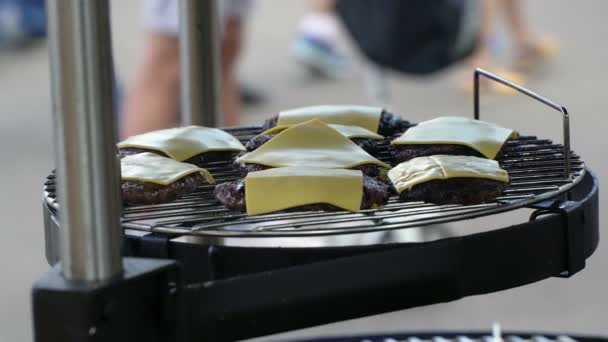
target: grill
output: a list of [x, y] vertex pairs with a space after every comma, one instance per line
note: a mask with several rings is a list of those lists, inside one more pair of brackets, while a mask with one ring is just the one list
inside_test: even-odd
[[[425, 226], [486, 216], [530, 206], [548, 199], [563, 195], [582, 180], [585, 174], [585, 166], [581, 158], [570, 150], [569, 116], [566, 109], [524, 88], [479, 69], [475, 74], [475, 95], [474, 100], [475, 118], [479, 120], [479, 79], [481, 75], [513, 88], [562, 113], [564, 145], [555, 144], [551, 140], [530, 136], [521, 136], [507, 142], [497, 159], [503, 169], [508, 170], [511, 180], [510, 188], [493, 203], [469, 206], [451, 205], [440, 206], [419, 202], [400, 202], [396, 196], [392, 197], [384, 208], [364, 210], [358, 213], [309, 212], [281, 213], [251, 217], [225, 209], [213, 196], [213, 186], [203, 186], [197, 192], [188, 195], [177, 201], [167, 204], [125, 208], [122, 219], [123, 227], [130, 230], [167, 234], [173, 236], [197, 236], [211, 238], [243, 237], [258, 238], [266, 237], [283, 238], [357, 234]], [[237, 179], [239, 175], [230, 166], [231, 160], [205, 164], [218, 183]], [[263, 131], [260, 125], [225, 129], [244, 143]], [[50, 210], [56, 212], [58, 208], [53, 174], [45, 182], [44, 199]], [[390, 164], [389, 142], [397, 136], [392, 136], [379, 143], [378, 158]]]
[[[193, 340], [228, 341], [263, 335], [373, 314], [441, 302], [513, 288], [551, 277], [569, 277], [584, 268], [586, 259], [595, 251], [599, 240], [598, 195], [597, 180], [578, 155], [570, 150], [568, 113], [564, 108], [536, 94], [479, 69], [475, 74], [477, 86], [480, 74], [509, 86], [561, 112], [564, 125], [564, 145], [528, 134], [507, 142], [497, 160], [511, 176], [511, 186], [496, 202], [469, 206], [403, 202], [393, 195], [384, 208], [349, 212], [288, 212], [249, 217], [225, 208], [214, 199], [212, 186], [205, 186], [175, 202], [159, 205], [126, 207], [121, 218], [124, 234], [123, 255], [178, 260], [181, 266], [178, 272], [169, 273], [169, 281], [161, 281], [164, 302], [178, 306], [175, 319], [188, 327], [179, 327]], [[47, 259], [52, 265], [58, 261], [60, 227], [57, 223], [61, 199], [55, 196], [55, 177], [52, 173], [45, 182], [43, 199]], [[232, 181], [238, 177], [228, 160], [205, 165], [218, 182]], [[226, 128], [244, 143], [261, 131], [261, 126]], [[370, 337], [369, 341], [410, 341], [411, 335]], [[388, 139], [380, 143], [379, 159], [389, 162]], [[505, 214], [509, 218], [510, 226], [500, 226], [495, 222]], [[479, 119], [479, 90], [476, 86], [475, 113]], [[421, 340], [443, 341], [432, 335], [418, 335]], [[484, 341], [483, 334], [470, 337], [476, 341]], [[444, 338], [467, 342], [456, 335]], [[141, 262], [126, 257], [127, 264]]]
[[[599, 238], [598, 181], [570, 148], [569, 115], [566, 109], [530, 91], [478, 68], [475, 73], [474, 117], [479, 120], [479, 85], [480, 75], [510, 87], [562, 113], [564, 146], [528, 135], [508, 143], [499, 161], [514, 179], [511, 188], [495, 202], [476, 206], [437, 206], [424, 203], [400, 203], [393, 197], [385, 208], [353, 214], [317, 212], [278, 214], [250, 217], [227, 211], [213, 199], [210, 187], [201, 187], [197, 192], [168, 205], [126, 208], [123, 214], [124, 239], [120, 239], [116, 160], [111, 142], [113, 117], [107, 115], [112, 102], [109, 9], [106, 2], [61, 1], [49, 3], [49, 15], [54, 107], [58, 145], [57, 157], [62, 199], [56, 197], [55, 177], [51, 174], [45, 183], [43, 203], [47, 260], [54, 265], [61, 251], [61, 265], [50, 270], [32, 287], [33, 321], [36, 341], [232, 341], [503, 290], [552, 277], [568, 277], [583, 269], [587, 258], [595, 251]], [[180, 40], [184, 120], [214, 126], [217, 111], [216, 52], [215, 1], [182, 1]], [[489, 342], [488, 334], [419, 334], [341, 338], [332, 341]], [[456, 222], [468, 226], [478, 219], [485, 219], [481, 233], [465, 229], [433, 239], [388, 238], [362, 243], [346, 239], [420, 231], [427, 235], [431, 227]], [[505, 336], [509, 342], [572, 342], [569, 337], [512, 333]], [[218, 181], [230, 181], [236, 177], [226, 161], [207, 165]], [[260, 127], [241, 127], [228, 130], [243, 141], [260, 132]], [[497, 227], [493, 219], [523, 210], [527, 216], [510, 219], [511, 226]], [[381, 158], [387, 160], [385, 140]], [[575, 336], [579, 341], [601, 341]], [[56, 222], [61, 215], [64, 228]], [[315, 244], [335, 240], [340, 243]], [[500, 336], [496, 325], [493, 336]]]
[[[166, 204], [125, 208], [122, 221], [124, 228], [143, 231], [176, 235], [235, 237], [278, 237], [311, 236], [361, 233], [409, 228], [473, 218], [520, 208], [563, 194], [580, 181], [585, 173], [584, 162], [575, 153], [571, 157], [572, 172], [565, 179], [563, 145], [554, 144], [551, 140], [528, 136], [520, 136], [517, 140], [508, 141], [497, 159], [502, 167], [509, 172], [512, 179], [510, 187], [495, 203], [468, 206], [454, 205], [441, 206], [420, 202], [400, 202], [396, 196], [392, 196], [385, 208], [364, 210], [359, 213], [339, 212], [294, 212], [273, 214], [250, 217], [224, 208], [213, 196], [213, 186], [203, 186], [196, 192], [174, 202]], [[204, 166], [214, 175], [218, 183], [238, 179], [238, 173], [230, 167], [230, 161], [210, 163]], [[226, 129], [244, 143], [263, 130], [259, 127]], [[53, 209], [58, 210], [53, 174], [45, 184], [47, 202]], [[390, 163], [387, 146], [391, 138], [380, 143], [379, 159]]]

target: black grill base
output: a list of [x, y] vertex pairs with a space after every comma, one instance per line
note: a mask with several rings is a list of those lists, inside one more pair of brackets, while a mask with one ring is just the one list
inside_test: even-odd
[[[183, 291], [185, 305], [182, 309], [189, 325], [188, 334], [195, 340], [229, 341], [265, 335], [413, 307], [456, 300], [464, 297], [509, 289], [553, 277], [572, 276], [583, 268], [586, 260], [595, 250], [599, 241], [598, 184], [594, 174], [587, 169], [585, 177], [568, 192], [569, 200], [558, 199], [535, 204], [538, 209], [532, 221], [481, 233], [424, 243], [322, 248], [249, 248], [179, 242], [159, 233], [143, 233], [139, 236], [128, 236], [124, 244], [125, 255], [174, 259], [181, 265], [180, 275], [186, 285]], [[47, 227], [46, 238], [53, 240], [58, 228]]]
[[590, 171], [570, 193], [570, 201], [565, 202], [567, 209], [548, 212], [532, 221], [479, 234], [418, 244], [399, 244], [365, 247], [327, 248], [311, 250], [294, 249], [225, 247], [173, 242], [158, 235], [127, 239], [127, 252], [141, 256], [174, 258], [182, 263], [185, 282], [191, 284], [184, 293], [195, 323], [192, 333], [198, 338], [216, 341], [228, 341], [259, 336], [418, 306], [456, 300], [463, 297], [500, 291], [557, 276], [572, 275], [584, 267], [585, 261], [595, 250], [599, 241], [598, 198], [597, 180]]

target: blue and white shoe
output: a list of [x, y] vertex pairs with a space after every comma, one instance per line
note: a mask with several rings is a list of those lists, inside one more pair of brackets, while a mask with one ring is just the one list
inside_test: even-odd
[[301, 63], [309, 69], [313, 75], [328, 78], [341, 78], [347, 75], [351, 68], [348, 58], [342, 55], [336, 51], [335, 47], [325, 41], [312, 37], [304, 35], [300, 35], [293, 43], [291, 49], [292, 53], [297, 61]]

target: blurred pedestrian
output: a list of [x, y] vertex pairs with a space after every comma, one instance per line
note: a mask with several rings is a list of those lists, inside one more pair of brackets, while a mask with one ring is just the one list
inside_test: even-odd
[[[153, 130], [171, 127], [176, 124], [179, 107], [180, 79], [179, 34], [179, 0], [144, 0], [144, 24], [147, 32], [143, 57], [127, 95], [123, 112], [121, 137], [125, 137]], [[251, 8], [252, 0], [219, 0], [222, 33], [221, 48], [221, 93], [223, 126], [235, 125], [239, 123], [240, 102], [238, 89], [235, 78], [235, 69], [241, 49], [244, 22]]]

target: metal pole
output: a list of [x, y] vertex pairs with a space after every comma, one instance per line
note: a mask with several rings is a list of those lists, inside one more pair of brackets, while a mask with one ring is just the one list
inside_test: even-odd
[[183, 125], [199, 125], [214, 127], [221, 123], [221, 107], [219, 99], [219, 82], [220, 62], [218, 10], [216, 0], [180, 0], [180, 34], [181, 92], [181, 117]]
[[61, 262], [63, 275], [68, 279], [91, 282], [105, 280], [121, 274], [122, 268], [120, 249], [122, 233], [119, 220], [121, 208], [119, 165], [115, 145], [112, 86], [113, 71], [112, 67], [109, 1], [47, 0], [48, 11], [54, 123], [55, 128], [58, 199], [61, 207], [60, 224], [62, 229], [61, 244]]

